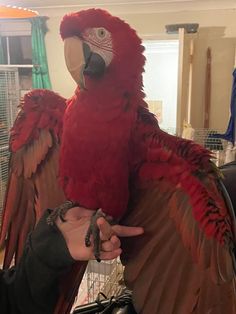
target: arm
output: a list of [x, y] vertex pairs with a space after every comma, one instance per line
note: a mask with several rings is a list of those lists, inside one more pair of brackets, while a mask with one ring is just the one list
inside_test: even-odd
[[233, 205], [235, 214], [236, 214], [236, 188], [235, 184], [236, 172], [236, 161], [229, 163], [222, 166], [220, 168], [224, 176], [223, 181], [231, 200], [232, 204]]
[[[93, 249], [85, 247], [84, 243], [84, 239], [89, 223], [91, 215], [91, 211], [80, 208], [74, 208], [67, 212], [67, 222], [63, 223], [58, 219], [57, 226], [53, 227], [48, 226], [46, 222], [49, 211], [46, 212], [29, 238], [25, 247], [24, 253], [20, 262], [17, 267], [6, 271], [2, 271], [0, 275], [0, 302], [1, 314], [19, 314], [52, 314], [55, 305], [57, 301], [58, 291], [58, 281], [63, 273], [68, 272], [75, 260], [86, 260], [93, 259]], [[113, 259], [120, 255], [121, 251], [118, 236], [132, 236], [140, 234], [143, 232], [142, 228], [135, 228], [119, 226], [110, 226], [102, 217], [98, 222], [103, 241], [102, 246], [102, 253], [101, 257], [104, 259]]]
[[57, 227], [53, 228], [48, 226], [46, 221], [48, 210], [38, 224], [35, 230], [29, 237], [25, 247], [23, 255], [20, 262], [17, 267], [1, 272], [0, 285], [1, 292], [0, 295], [0, 306], [2, 314], [19, 313], [25, 314], [52, 313], [57, 299], [58, 292], [57, 287], [60, 276], [64, 273], [69, 270], [74, 261], [69, 252], [64, 238]]

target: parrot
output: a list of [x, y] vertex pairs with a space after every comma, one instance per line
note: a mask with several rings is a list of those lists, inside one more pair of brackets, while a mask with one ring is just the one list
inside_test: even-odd
[[[63, 40], [66, 66], [77, 85], [75, 92], [69, 100], [49, 90], [35, 89], [26, 94], [20, 105], [20, 111], [11, 130], [9, 145], [11, 154], [9, 164], [9, 178], [3, 212], [0, 240], [1, 245], [5, 244], [5, 254], [4, 267], [9, 267], [13, 259], [19, 261], [27, 236], [47, 208], [53, 209], [48, 223], [52, 225], [58, 215], [63, 219], [65, 212], [76, 204], [95, 211], [100, 215], [126, 225], [144, 227], [144, 234], [133, 239], [123, 238], [121, 260], [124, 266], [124, 280], [127, 287], [132, 290], [132, 301], [138, 314], [186, 314], [221, 313], [236, 314], [235, 267], [235, 219], [232, 205], [222, 182], [221, 174], [212, 161], [211, 152], [192, 141], [171, 135], [160, 129], [156, 117], [148, 110], [143, 89], [143, 76], [145, 61], [143, 43], [134, 29], [126, 22], [102, 9], [92, 8], [65, 15], [60, 26], [60, 33]], [[54, 313], [66, 314], [70, 312], [87, 264], [79, 261], [61, 280], [61, 294]], [[89, 246], [89, 240], [96, 224], [92, 221], [85, 242]], [[95, 250], [95, 256], [99, 261], [99, 254]]]

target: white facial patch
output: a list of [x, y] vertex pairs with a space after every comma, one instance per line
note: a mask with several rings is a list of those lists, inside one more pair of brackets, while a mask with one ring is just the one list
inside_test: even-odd
[[107, 67], [111, 63], [114, 53], [113, 55], [112, 38], [110, 31], [109, 33], [105, 28], [99, 27], [101, 28], [90, 28], [85, 30], [83, 34], [83, 39], [89, 46], [92, 52], [99, 54], [104, 60]]

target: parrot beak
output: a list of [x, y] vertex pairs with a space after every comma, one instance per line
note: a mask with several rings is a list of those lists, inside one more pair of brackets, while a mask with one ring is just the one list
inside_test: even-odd
[[86, 89], [84, 75], [88, 76], [92, 78], [99, 78], [104, 74], [106, 66], [104, 59], [97, 53], [92, 52], [88, 44], [84, 43], [82, 40], [77, 37], [69, 37], [64, 40], [64, 51], [66, 64], [69, 72], [71, 73], [72, 77], [81, 89]]
[[83, 42], [77, 37], [69, 37], [64, 40], [64, 52], [66, 65], [72, 77], [79, 86], [81, 89], [85, 89], [85, 84], [83, 72], [86, 64], [84, 54], [83, 46]]
[[102, 58], [100, 54], [94, 52], [93, 53], [88, 45], [89, 44], [84, 43], [83, 45], [84, 50], [84, 54], [86, 61], [86, 65], [85, 65], [83, 73], [88, 76], [92, 78], [98, 78], [102, 76], [104, 74], [106, 66], [104, 59]]

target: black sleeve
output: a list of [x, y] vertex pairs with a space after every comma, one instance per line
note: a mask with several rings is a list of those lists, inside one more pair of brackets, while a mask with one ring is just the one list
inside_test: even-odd
[[236, 161], [233, 161], [233, 162], [226, 164], [220, 167], [221, 170], [224, 176], [223, 181], [227, 190], [228, 193], [231, 199], [232, 204], [234, 208], [235, 216], [236, 214], [236, 186], [235, 182], [236, 176]]
[[49, 214], [48, 210], [38, 224], [36, 228], [29, 237], [21, 260], [17, 267], [5, 271], [1, 270], [0, 275], [0, 314], [52, 314], [58, 297], [58, 284], [60, 277], [70, 270], [71, 266], [75, 262], [69, 253], [65, 240], [57, 227], [51, 227], [46, 223], [46, 219]]

